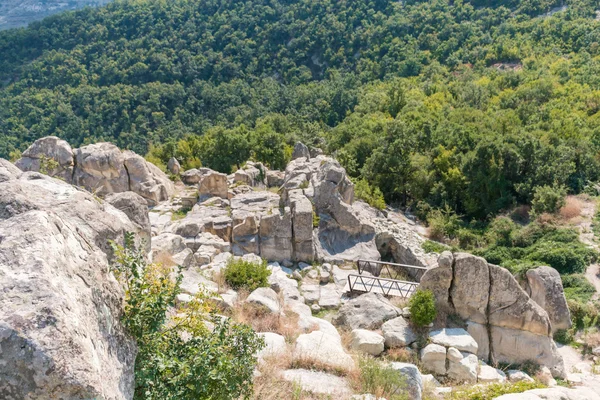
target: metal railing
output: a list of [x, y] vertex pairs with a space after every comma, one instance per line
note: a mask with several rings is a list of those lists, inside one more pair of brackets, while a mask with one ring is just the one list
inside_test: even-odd
[[386, 278], [396, 280], [405, 281], [420, 282], [422, 276], [428, 268], [417, 266], [379, 261], [367, 260], [358, 260], [357, 265], [359, 274], [363, 274], [365, 271], [376, 277]]
[[350, 292], [369, 292], [380, 293], [387, 296], [397, 296], [407, 298], [411, 296], [417, 288], [419, 284], [415, 282], [410, 282], [398, 280], [369, 276], [350, 274], [348, 277], [348, 283]]

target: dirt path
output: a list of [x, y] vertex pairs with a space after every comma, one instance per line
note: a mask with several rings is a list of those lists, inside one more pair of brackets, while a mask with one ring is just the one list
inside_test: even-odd
[[[581, 200], [581, 219], [575, 226], [579, 229], [580, 233], [579, 237], [582, 242], [600, 252], [600, 247], [596, 241], [592, 227], [592, 223], [596, 210], [596, 202], [592, 200]], [[596, 288], [596, 293], [592, 300], [596, 300], [600, 298], [600, 264], [592, 264], [586, 269], [585, 274], [586, 279]]]

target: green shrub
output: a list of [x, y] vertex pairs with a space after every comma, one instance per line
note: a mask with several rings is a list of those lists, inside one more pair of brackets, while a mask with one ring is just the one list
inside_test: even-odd
[[[264, 342], [249, 326], [230, 323], [229, 319], [213, 315], [207, 295], [201, 292], [188, 303], [178, 309], [176, 315], [167, 320], [167, 311], [175, 306], [175, 297], [180, 293], [181, 273], [172, 279], [172, 269], [158, 264], [146, 264], [143, 252], [135, 246], [132, 234], [126, 234], [125, 248], [112, 243], [116, 261], [111, 268], [125, 288], [125, 301], [122, 322], [127, 331], [136, 339], [138, 350], [135, 365], [135, 400], [188, 400], [203, 399], [226, 400], [250, 396], [253, 390], [252, 381], [256, 360], [255, 353], [264, 347]], [[215, 328], [210, 332], [206, 326], [206, 321], [211, 321]]]
[[509, 383], [496, 383], [483, 386], [481, 385], [453, 390], [449, 398], [453, 400], [491, 400], [505, 394], [516, 393], [521, 393], [528, 390], [540, 388], [544, 388], [544, 385], [537, 381], [532, 382], [520, 381], [521, 382]]
[[318, 214], [314, 211], [313, 210], [312, 217], [312, 222], [313, 228], [318, 228], [320, 223], [320, 218]]
[[417, 290], [411, 297], [409, 303], [409, 307], [411, 315], [411, 321], [418, 326], [426, 326], [430, 324], [435, 320], [437, 313], [435, 302], [435, 298], [433, 294], [430, 290]]
[[529, 261], [538, 261], [542, 264], [548, 265], [554, 268], [562, 274], [573, 273], [583, 272], [588, 264], [595, 258], [593, 250], [587, 248], [579, 243], [564, 243], [541, 240], [530, 248], [526, 257]]
[[445, 238], [455, 238], [461, 226], [461, 222], [460, 217], [453, 212], [448, 206], [447, 208], [433, 210], [428, 214], [427, 219], [430, 237], [436, 239], [441, 240]]
[[373, 393], [377, 398], [382, 397], [391, 400], [404, 400], [408, 399], [406, 388], [406, 383], [404, 377], [396, 370], [388, 366], [380, 361], [368, 356], [364, 356], [359, 359], [359, 365], [360, 375], [357, 390], [363, 393]]
[[566, 203], [566, 196], [567, 192], [565, 187], [561, 186], [556, 187], [546, 185], [542, 186], [538, 186], [533, 189], [532, 211], [532, 215], [537, 216], [543, 213], [549, 213], [553, 214], [559, 211]]
[[264, 260], [260, 263], [255, 263], [241, 259], [238, 259], [231, 257], [223, 271], [225, 281], [235, 290], [243, 288], [252, 291], [260, 287], [268, 287], [268, 278], [271, 273], [267, 266], [266, 260]]
[[596, 292], [595, 287], [587, 280], [583, 274], [571, 274], [561, 276], [565, 295], [568, 300], [574, 300], [582, 303], [586, 303], [591, 300], [591, 299]]
[[444, 251], [452, 249], [450, 247], [435, 241], [427, 240], [426, 241], [422, 243], [422, 247], [425, 252], [428, 253], [441, 253]]
[[494, 219], [490, 224], [486, 236], [490, 242], [500, 246], [511, 246], [513, 233], [517, 230], [517, 226], [510, 218], [503, 216], [499, 216]]
[[364, 201], [373, 207], [381, 210], [385, 209], [386, 206], [383, 194], [380, 189], [376, 186], [371, 186], [366, 179], [360, 179], [355, 182], [355, 193], [356, 197]]

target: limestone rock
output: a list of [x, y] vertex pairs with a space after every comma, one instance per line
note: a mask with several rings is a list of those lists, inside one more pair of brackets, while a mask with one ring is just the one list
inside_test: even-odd
[[385, 341], [385, 345], [389, 348], [410, 346], [413, 342], [417, 341], [417, 337], [406, 320], [401, 315], [386, 322], [382, 326], [382, 330]]
[[260, 221], [259, 233], [260, 243], [260, 252], [261, 256], [269, 260], [278, 261], [293, 260], [292, 229], [292, 216], [289, 207], [283, 210], [283, 213], [280, 212], [279, 208], [273, 209], [270, 214], [262, 215]]
[[201, 200], [211, 197], [219, 197], [224, 199], [228, 199], [228, 192], [227, 175], [213, 171], [210, 171], [203, 174], [200, 179], [199, 184], [199, 195]]
[[339, 307], [341, 302], [340, 295], [337, 290], [335, 284], [328, 284], [320, 287], [320, 295], [319, 299], [318, 304], [322, 309], [333, 309]]
[[290, 369], [282, 372], [282, 376], [284, 380], [298, 384], [303, 390], [320, 395], [338, 396], [338, 398], [345, 398], [350, 395], [352, 391], [346, 379], [340, 377], [332, 374], [318, 371], [314, 371], [303, 369]]
[[4, 182], [9, 180], [16, 179], [21, 175], [22, 171], [9, 161], [4, 159], [0, 159], [0, 182]]
[[504, 372], [491, 366], [485, 365], [480, 366], [480, 367], [477, 379], [479, 383], [502, 383], [506, 381], [506, 376]]
[[151, 241], [151, 228], [148, 209], [148, 203], [142, 196], [130, 191], [128, 192], [109, 194], [104, 200], [127, 215], [130, 220], [138, 226], [138, 234], [145, 242], [147, 251], [150, 251]]
[[354, 350], [376, 356], [380, 354], [384, 351], [384, 338], [380, 335], [374, 332], [368, 330], [362, 329], [356, 329], [352, 331], [352, 339], [350, 347]]
[[272, 313], [277, 313], [281, 312], [281, 305], [278, 297], [276, 292], [270, 288], [266, 288], [262, 287], [254, 290], [248, 297], [246, 301], [249, 303], [257, 304], [266, 308]]
[[395, 362], [390, 363], [391, 368], [396, 370], [405, 377], [406, 381], [408, 396], [409, 400], [421, 400], [423, 391], [423, 382], [421, 374], [417, 367], [414, 364]]
[[74, 157], [71, 146], [65, 141], [53, 136], [49, 136], [37, 140], [23, 153], [21, 158], [15, 163], [18, 168], [23, 171], [31, 171], [38, 172], [42, 169], [47, 169], [49, 165], [42, 165], [50, 159], [57, 163], [57, 167], [52, 170], [42, 171], [50, 176], [58, 177], [69, 183], [71, 182], [73, 173]]
[[458, 362], [464, 358], [463, 354], [457, 349], [454, 347], [449, 347], [447, 351], [447, 357], [450, 362]]
[[444, 329], [432, 331], [430, 334], [430, 341], [437, 344], [448, 347], [453, 347], [460, 351], [476, 354], [478, 349], [478, 344], [463, 328], [445, 328]]
[[310, 158], [310, 154], [309, 150], [307, 146], [300, 142], [297, 142], [294, 147], [293, 153], [292, 154], [292, 158], [293, 160], [299, 158]]
[[266, 172], [267, 186], [270, 187], [277, 187], [277, 188], [282, 186], [284, 182], [285, 174], [281, 171], [274, 170], [270, 170]]
[[204, 175], [212, 171], [212, 170], [206, 168], [194, 169], [196, 168], [185, 171], [181, 176], [181, 178], [184, 183], [188, 185], [194, 185], [198, 184]]
[[572, 324], [570, 313], [567, 304], [560, 275], [555, 269], [547, 266], [542, 266], [534, 269], [528, 270], [526, 274], [527, 280], [526, 290], [530, 297], [548, 313], [552, 327], [553, 332], [563, 329], [569, 329]]
[[262, 333], [257, 333], [257, 336], [262, 337], [265, 342], [265, 347], [261, 350], [259, 352], [257, 356], [259, 359], [263, 359], [266, 357], [275, 357], [283, 354], [287, 351], [287, 347], [286, 342], [284, 337], [278, 334], [270, 332], [266, 332]]
[[129, 191], [129, 179], [124, 164], [125, 158], [119, 149], [114, 145], [110, 143], [98, 143], [85, 146], [75, 150], [74, 154], [76, 167], [73, 176], [73, 184], [79, 186], [83, 187], [90, 191], [102, 196], [111, 193]]
[[554, 388], [538, 389], [529, 390], [522, 393], [510, 394], [506, 394], [498, 397], [494, 400], [573, 400], [600, 400], [600, 395], [591, 388], [583, 387], [568, 388], [566, 387], [552, 387]]
[[294, 259], [297, 261], [312, 262], [314, 259], [313, 236], [313, 210], [311, 201], [299, 192], [290, 194], [290, 207], [292, 215], [292, 221], [294, 236]]
[[420, 355], [421, 361], [424, 369], [433, 373], [437, 375], [446, 375], [446, 347], [431, 343], [429, 344], [421, 350]]
[[489, 298], [490, 276], [488, 264], [483, 258], [477, 257], [467, 254], [460, 253], [455, 255], [454, 264], [454, 276], [451, 293], [452, 301], [457, 312], [464, 319], [483, 324], [487, 323], [487, 309]]
[[26, 172], [18, 178], [0, 183], [0, 288], [0, 346], [2, 353], [0, 368], [0, 397], [8, 399], [94, 398], [113, 399], [129, 399], [133, 398], [134, 382], [133, 370], [136, 351], [135, 343], [125, 332], [120, 322], [122, 312], [123, 290], [109, 271], [109, 258], [113, 256], [108, 240], [122, 242], [124, 233], [137, 230], [125, 214], [107, 203], [99, 202], [90, 194], [59, 180], [33, 172]]
[[447, 251], [441, 254], [438, 260], [438, 264], [427, 271], [427, 278], [421, 282], [420, 287], [423, 290], [431, 290], [437, 300], [438, 308], [445, 310], [450, 310], [452, 306], [448, 303], [449, 293], [453, 278], [453, 271], [452, 266], [454, 262], [454, 258], [451, 252]]
[[344, 350], [339, 338], [321, 331], [315, 331], [310, 333], [301, 335], [297, 338], [293, 356], [294, 360], [309, 360], [328, 367], [343, 370], [350, 370], [354, 365], [354, 361]]
[[397, 317], [401, 311], [394, 306], [382, 295], [374, 293], [366, 293], [345, 303], [340, 309], [338, 314], [334, 320], [335, 324], [353, 329], [378, 329], [385, 321]]
[[167, 164], [167, 168], [170, 173], [174, 175], [179, 175], [181, 167], [180, 164], [176, 158], [172, 157], [171, 157], [168, 162]]
[[476, 383], [477, 381], [479, 365], [477, 357], [473, 354], [470, 354], [458, 362], [450, 362], [449, 367], [447, 373], [447, 377], [457, 382]]
[[130, 151], [123, 152], [124, 162], [128, 179], [129, 189], [134, 192], [145, 198], [151, 206], [156, 205], [160, 202], [168, 200], [174, 192], [174, 188], [173, 184], [167, 176], [157, 167], [153, 164], [148, 162], [142, 157]]
[[507, 370], [506, 373], [507, 377], [510, 382], [517, 382], [521, 381], [534, 382], [534, 379], [524, 372], [519, 370]]

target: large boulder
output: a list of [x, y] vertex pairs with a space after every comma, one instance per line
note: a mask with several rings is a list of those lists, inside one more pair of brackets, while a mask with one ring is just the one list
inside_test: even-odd
[[552, 327], [553, 332], [563, 329], [569, 329], [572, 324], [570, 313], [566, 300], [560, 275], [554, 268], [547, 266], [542, 266], [527, 271], [526, 278], [525, 289], [529, 296], [548, 313]]
[[385, 341], [385, 345], [389, 348], [409, 346], [417, 340], [417, 336], [410, 326], [408, 321], [401, 316], [399, 316], [384, 323], [381, 328]]
[[312, 262], [314, 259], [313, 232], [313, 209], [312, 204], [308, 198], [303, 195], [301, 191], [295, 191], [290, 194], [290, 208], [292, 215], [293, 236], [294, 244], [294, 257], [295, 261]]
[[351, 332], [352, 337], [350, 347], [354, 350], [372, 355], [377, 356], [384, 351], [384, 339], [382, 336], [375, 332], [363, 329], [356, 329]]
[[224, 199], [228, 199], [228, 190], [227, 175], [214, 171], [210, 171], [205, 173], [200, 177], [199, 184], [199, 192], [200, 200], [212, 197], [219, 197]]
[[180, 164], [176, 158], [172, 157], [171, 157], [168, 162], [167, 164], [167, 168], [170, 173], [174, 175], [179, 175], [181, 167]]
[[72, 148], [66, 141], [54, 136], [49, 136], [37, 140], [23, 153], [21, 158], [16, 161], [16, 166], [23, 171], [33, 171], [37, 172], [42, 171], [48, 175], [60, 178], [70, 183], [72, 179], [74, 160], [74, 156]]
[[421, 400], [424, 388], [422, 376], [419, 370], [415, 365], [409, 363], [395, 362], [390, 363], [391, 368], [396, 370], [404, 377], [406, 384], [406, 390], [408, 395], [408, 399], [413, 400]]
[[292, 155], [292, 159], [305, 158], [310, 158], [310, 154], [309, 150], [307, 146], [300, 142], [297, 142], [294, 147]]
[[85, 146], [75, 150], [75, 159], [76, 167], [73, 176], [73, 184], [79, 186], [83, 187], [96, 194], [102, 196], [111, 193], [129, 191], [129, 180], [126, 169], [124, 165], [125, 157], [118, 147], [110, 143], [98, 143]]
[[518, 364], [529, 360], [533, 360], [549, 368], [555, 377], [565, 377], [564, 363], [554, 344], [550, 319], [547, 312], [524, 291], [509, 271], [501, 267], [489, 264], [484, 259], [463, 253], [443, 253], [439, 260], [439, 266], [426, 271], [421, 280], [421, 287], [433, 289], [438, 307], [444, 307], [450, 312], [455, 312], [467, 322], [468, 332], [477, 343], [477, 349], [468, 351], [475, 353], [486, 361]]
[[149, 216], [147, 201], [141, 196], [133, 192], [127, 192], [109, 194], [104, 200], [127, 215], [127, 216], [138, 228], [140, 238], [144, 240], [147, 250], [150, 251], [151, 241], [151, 226]]
[[366, 293], [345, 303], [340, 309], [334, 320], [335, 324], [352, 329], [377, 329], [386, 321], [400, 315], [401, 311], [390, 303], [383, 295], [375, 293]]
[[142, 157], [130, 151], [124, 151], [124, 165], [127, 171], [129, 182], [129, 186], [130, 190], [145, 198], [151, 206], [157, 205], [159, 202], [168, 200], [174, 192], [174, 188], [173, 184], [167, 176], [157, 167], [153, 164], [148, 162]]
[[18, 178], [0, 183], [0, 238], [0, 325], [0, 346], [2, 354], [0, 367], [0, 399], [129, 399], [133, 398], [136, 348], [133, 339], [126, 334], [120, 322], [122, 313], [123, 291], [109, 271], [109, 260], [112, 255], [109, 240], [122, 242], [125, 232], [137, 230], [123, 212], [64, 182], [33, 172], [26, 172]]
[[15, 163], [22, 171], [34, 171], [57, 177], [76, 186], [80, 186], [99, 196], [104, 196], [111, 193], [119, 193], [131, 190], [145, 198], [150, 205], [155, 205], [162, 201], [168, 200], [174, 191], [173, 184], [161, 170], [138, 155], [130, 151], [121, 152], [119, 148], [110, 143], [100, 143], [87, 145], [73, 151], [67, 142], [56, 137], [46, 137], [36, 141], [24, 152], [22, 158]]

